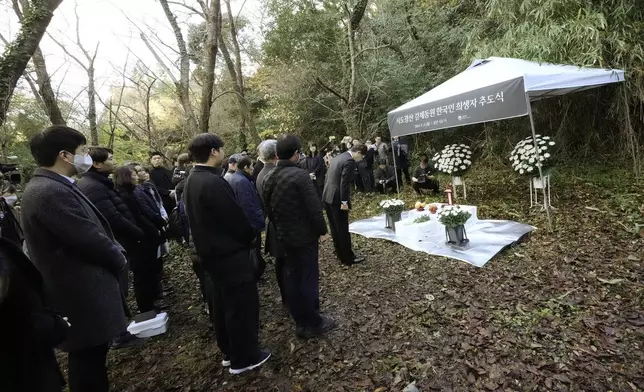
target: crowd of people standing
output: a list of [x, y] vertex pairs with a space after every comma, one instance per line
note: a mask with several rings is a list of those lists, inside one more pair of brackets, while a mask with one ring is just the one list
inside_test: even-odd
[[[349, 266], [363, 262], [365, 258], [353, 252], [349, 230], [352, 191], [391, 193], [402, 184], [403, 176], [416, 192], [439, 189], [425, 157], [412, 175], [409, 171], [409, 149], [395, 138], [390, 149], [380, 138], [364, 143], [346, 136], [338, 146], [332, 137], [320, 150], [314, 143], [304, 147], [297, 136], [288, 134], [260, 143], [256, 163], [246, 151], [226, 157], [224, 140], [211, 133], [197, 135], [189, 143], [188, 152], [179, 156], [174, 170], [166, 169], [162, 153], [151, 153], [150, 170], [137, 162], [117, 167], [112, 149], [89, 146], [83, 134], [71, 128], [55, 125], [34, 136], [29, 145], [38, 166], [22, 197], [20, 236], [8, 240], [4, 228], [0, 242], [0, 314], [13, 322], [4, 324], [0, 336], [9, 342], [0, 359], [0, 380], [12, 390], [60, 391], [65, 382], [53, 352], [54, 346], [68, 353], [67, 380], [71, 391], [109, 391], [106, 363], [108, 350], [138, 346], [143, 342], [126, 331], [126, 319], [133, 316], [127, 304], [130, 270], [138, 313], [159, 312], [167, 308], [163, 301], [173, 290], [163, 282], [163, 258], [168, 252], [168, 237], [193, 249], [192, 262], [222, 356], [222, 364], [234, 375], [259, 367], [270, 358], [270, 352], [261, 347], [259, 339], [259, 300], [257, 285], [266, 267], [265, 254], [272, 257], [281, 300], [294, 320], [296, 336], [304, 339], [326, 334], [338, 324], [319, 307], [319, 242], [329, 231], [340, 263]], [[7, 195], [0, 203], [8, 203], [12, 195]]]

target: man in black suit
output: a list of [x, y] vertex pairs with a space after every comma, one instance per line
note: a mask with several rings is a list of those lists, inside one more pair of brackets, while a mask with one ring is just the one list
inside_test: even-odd
[[174, 186], [172, 185], [173, 171], [168, 169], [163, 166], [163, 156], [158, 152], [153, 152], [151, 155], [151, 160], [152, 168], [150, 172], [150, 179], [161, 196], [164, 208], [169, 215], [172, 212], [176, 205]]
[[22, 220], [28, 252], [33, 263], [42, 275], [45, 296], [56, 311], [69, 318], [71, 326], [66, 337], [58, 347], [68, 353], [68, 378], [71, 391], [86, 391], [107, 392], [109, 388], [106, 360], [110, 342], [127, 329], [119, 282], [119, 277], [126, 264], [123, 247], [116, 242], [109, 224], [100, 212], [78, 187], [72, 177], [87, 172], [94, 164], [88, 153], [85, 136], [76, 130], [63, 126], [52, 126], [32, 138], [29, 146], [38, 166], [22, 197]]
[[189, 150], [196, 163], [186, 183], [183, 196], [195, 247], [206, 271], [212, 280], [214, 288], [214, 312], [213, 319], [218, 345], [224, 356], [222, 365], [228, 367], [231, 374], [239, 374], [260, 366], [270, 358], [270, 353], [260, 349], [258, 341], [259, 315], [259, 300], [256, 282], [256, 267], [253, 259], [257, 234], [253, 228], [248, 217], [238, 202], [232, 187], [221, 175], [221, 167], [224, 157], [224, 143], [216, 134], [204, 133], [194, 137], [189, 146]]
[[350, 234], [348, 230], [349, 222], [349, 211], [351, 207], [350, 194], [351, 185], [356, 168], [356, 161], [361, 161], [367, 153], [367, 147], [362, 144], [358, 144], [347, 151], [337, 156], [331, 161], [325, 183], [322, 199], [329, 222], [336, 253], [341, 262], [346, 265], [352, 265], [364, 261], [364, 257], [356, 257], [352, 250]]

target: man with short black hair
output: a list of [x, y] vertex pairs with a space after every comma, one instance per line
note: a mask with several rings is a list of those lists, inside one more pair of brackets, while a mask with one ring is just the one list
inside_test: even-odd
[[255, 231], [243, 209], [238, 203], [233, 190], [229, 183], [222, 178], [220, 167], [224, 159], [224, 143], [216, 134], [204, 133], [194, 137], [189, 145], [189, 150], [195, 160], [196, 164], [187, 180], [184, 191], [184, 201], [196, 250], [206, 270], [212, 279], [214, 287], [214, 312], [213, 319], [218, 345], [224, 356], [222, 366], [230, 366], [229, 373], [239, 374], [260, 366], [270, 358], [270, 353], [260, 349], [258, 342], [259, 314], [259, 300], [256, 283], [256, 269], [253, 264], [251, 252], [254, 252]]
[[299, 154], [301, 147], [299, 137], [288, 133], [277, 140], [277, 153], [279, 160], [276, 167], [269, 173], [264, 186], [263, 197], [267, 213], [277, 229], [278, 235], [284, 250], [286, 262], [286, 284], [289, 309], [296, 323], [296, 333], [298, 337], [307, 338], [325, 334], [336, 326], [335, 320], [319, 315], [319, 237], [325, 235], [327, 231], [321, 204], [314, 185], [306, 171], [298, 167]]
[[356, 168], [356, 162], [361, 160], [367, 155], [367, 147], [362, 144], [355, 145], [348, 151], [337, 156], [331, 161], [327, 175], [322, 197], [325, 211], [326, 211], [337, 256], [344, 265], [352, 265], [364, 261], [364, 257], [356, 257], [351, 246], [351, 238], [348, 230], [349, 222], [349, 211], [351, 207], [350, 190]]
[[396, 174], [394, 168], [388, 165], [386, 160], [382, 160], [379, 162], [379, 166], [375, 173], [376, 189], [382, 194], [392, 191], [396, 189], [396, 183], [395, 178]]
[[176, 205], [174, 187], [172, 183], [173, 172], [163, 166], [163, 155], [159, 152], [153, 152], [151, 155], [151, 162], [152, 168], [150, 171], [150, 180], [155, 186], [163, 201], [164, 208], [169, 215], [172, 212]]
[[74, 129], [64, 126], [52, 126], [34, 136], [30, 142], [30, 149], [39, 167], [27, 186], [22, 199], [22, 220], [28, 249], [31, 259], [43, 276], [45, 294], [54, 309], [68, 318], [71, 325], [68, 336], [58, 348], [68, 352], [68, 379], [71, 392], [84, 391], [107, 392], [109, 388], [106, 364], [106, 357], [110, 342], [127, 328], [118, 278], [126, 264], [123, 248], [115, 241], [109, 223], [77, 186], [71, 177], [87, 172], [93, 165], [92, 158], [88, 154], [85, 136]]
[[439, 183], [434, 177], [429, 166], [427, 157], [423, 157], [420, 162], [420, 165], [414, 171], [412, 178], [412, 186], [415, 192], [419, 195], [423, 195], [422, 190], [423, 189], [431, 190], [435, 193], [440, 192]]

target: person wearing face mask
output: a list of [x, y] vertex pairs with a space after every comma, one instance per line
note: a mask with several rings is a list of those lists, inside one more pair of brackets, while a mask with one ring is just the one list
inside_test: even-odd
[[22, 229], [21, 227], [19, 211], [16, 211], [15, 207], [18, 200], [15, 186], [8, 181], [4, 180], [0, 180], [0, 194], [2, 195], [0, 198], [0, 237], [4, 238], [19, 246], [23, 245], [24, 238]]
[[68, 381], [71, 392], [83, 391], [108, 392], [109, 388], [106, 360], [110, 342], [127, 328], [119, 281], [119, 277], [126, 264], [123, 247], [115, 240], [108, 222], [78, 187], [72, 177], [87, 172], [94, 162], [88, 153], [86, 137], [76, 130], [65, 126], [56, 125], [48, 128], [32, 137], [30, 144], [31, 152], [38, 166], [22, 197], [22, 220], [26, 243], [31, 260], [42, 275], [44, 292], [54, 310], [67, 317], [71, 326], [67, 335], [57, 347], [68, 354]]

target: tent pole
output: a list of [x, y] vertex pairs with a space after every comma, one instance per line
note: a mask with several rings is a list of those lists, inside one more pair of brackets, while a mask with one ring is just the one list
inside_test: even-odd
[[393, 139], [392, 140], [391, 145], [391, 149], [393, 153], [392, 155], [394, 166], [395, 171], [396, 187], [398, 196], [399, 198], [400, 192], [400, 188], [399, 181], [397, 173], [396, 161], [395, 154], [396, 154], [394, 146]]
[[[539, 165], [538, 169], [541, 182], [542, 186], [542, 190], [544, 203], [544, 207], [546, 211], [548, 226], [549, 231], [552, 231], [552, 222], [551, 218], [549, 201], [546, 194], [546, 185], [544, 179], [542, 168]], [[537, 142], [535, 124], [531, 107], [530, 98], [529, 100], [529, 95], [526, 91], [526, 99], [529, 117], [531, 125], [532, 134], [534, 147], [536, 149], [537, 157], [537, 162], [540, 163], [540, 148]]]

